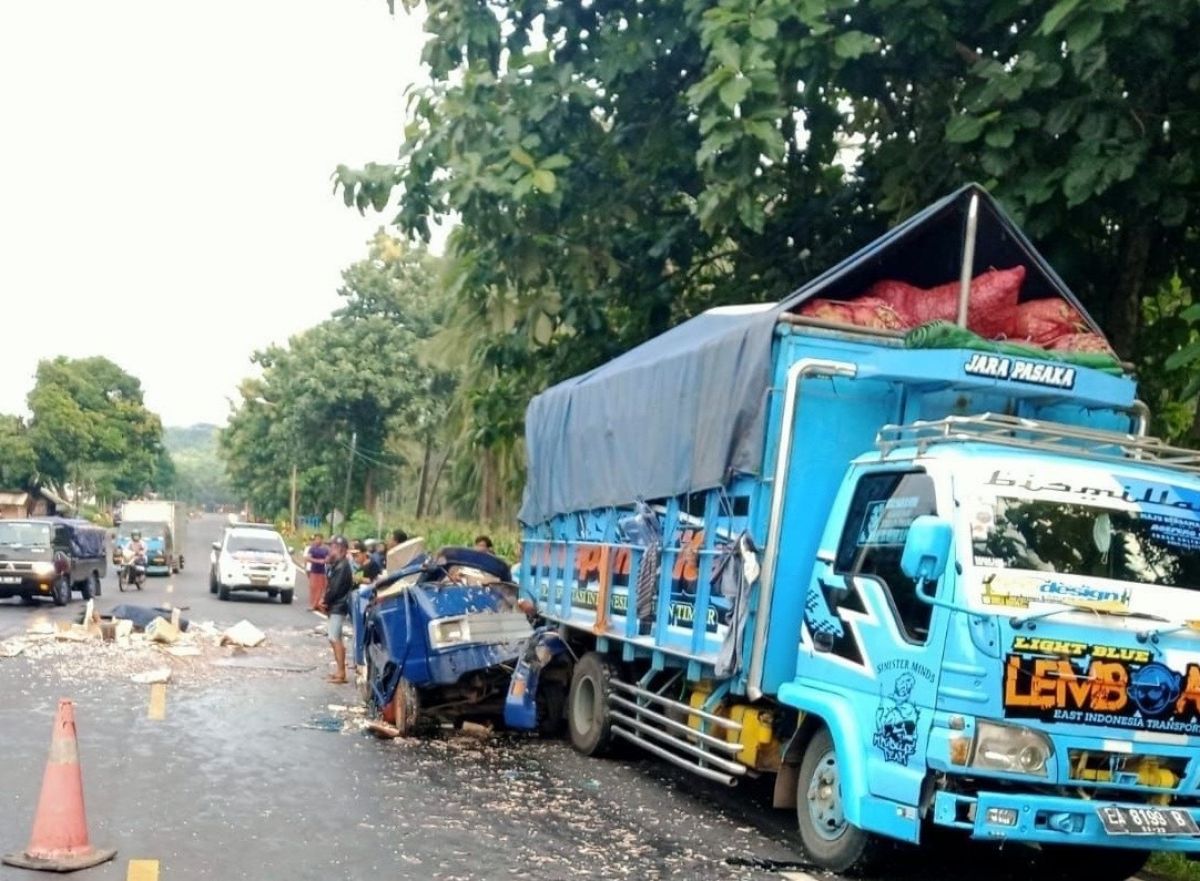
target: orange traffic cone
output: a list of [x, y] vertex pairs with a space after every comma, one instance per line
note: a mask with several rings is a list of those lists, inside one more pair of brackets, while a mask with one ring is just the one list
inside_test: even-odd
[[114, 858], [117, 851], [109, 849], [95, 849], [90, 844], [84, 806], [81, 771], [79, 763], [73, 705], [70, 700], [61, 698], [53, 727], [52, 740], [30, 842], [24, 852], [3, 855], [3, 863], [22, 868], [60, 872], [69, 872], [94, 866]]

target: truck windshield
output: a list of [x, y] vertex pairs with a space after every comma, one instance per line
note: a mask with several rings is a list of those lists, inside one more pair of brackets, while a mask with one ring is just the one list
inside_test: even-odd
[[285, 554], [285, 549], [281, 540], [277, 537], [270, 534], [243, 536], [233, 535], [229, 537], [226, 549], [232, 553], [241, 552]]
[[155, 522], [122, 522], [122, 524], [118, 532], [119, 539], [129, 539], [133, 532], [139, 532], [143, 540], [161, 540], [165, 538], [166, 528], [164, 524]]
[[990, 505], [978, 505], [972, 523], [974, 563], [981, 568], [1003, 568], [1082, 576], [1173, 587], [1200, 588], [1200, 520], [1191, 511], [1183, 512], [1184, 516], [1053, 500], [995, 496]]
[[31, 547], [46, 546], [50, 544], [51, 537], [49, 525], [44, 523], [6, 522], [0, 521], [0, 546], [21, 547]]

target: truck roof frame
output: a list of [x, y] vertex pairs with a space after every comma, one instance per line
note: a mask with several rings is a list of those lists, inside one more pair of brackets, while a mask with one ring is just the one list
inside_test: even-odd
[[1200, 473], [1200, 451], [1170, 445], [1160, 439], [1142, 434], [1128, 434], [994, 413], [985, 413], [975, 416], [950, 416], [936, 420], [920, 420], [904, 425], [886, 425], [877, 433], [876, 444], [883, 460], [900, 448], [915, 447], [919, 456], [935, 445], [971, 442], [980, 442], [1019, 449], [1073, 455], [1102, 462], [1142, 463], [1190, 474]]

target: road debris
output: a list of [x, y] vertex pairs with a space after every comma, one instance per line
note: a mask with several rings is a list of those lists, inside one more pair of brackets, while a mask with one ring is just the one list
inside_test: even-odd
[[266, 639], [266, 635], [249, 621], [244, 619], [224, 632], [222, 640], [222, 645], [229, 644], [247, 647], [255, 647], [259, 645]]
[[160, 668], [139, 673], [132, 674], [130, 677], [131, 681], [141, 684], [168, 683], [171, 680], [172, 672], [170, 668]]
[[145, 626], [145, 635], [154, 642], [171, 645], [179, 641], [181, 633], [177, 626], [164, 618], [158, 617]]

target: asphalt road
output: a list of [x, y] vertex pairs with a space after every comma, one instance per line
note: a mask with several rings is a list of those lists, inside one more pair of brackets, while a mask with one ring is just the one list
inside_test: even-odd
[[[5, 761], [0, 762], [0, 852], [22, 850], [29, 835], [58, 697], [74, 699], [92, 843], [119, 849], [116, 861], [72, 876], [81, 880], [126, 878], [130, 859], [158, 861], [162, 879], [500, 879], [759, 879], [803, 877], [804, 863], [790, 844], [792, 818], [770, 808], [767, 789], [725, 790], [650, 760], [604, 761], [581, 758], [565, 744], [499, 734], [483, 740], [452, 733], [428, 739], [377, 740], [355, 725], [353, 687], [326, 684], [330, 653], [299, 588], [292, 607], [254, 595], [221, 602], [207, 590], [208, 545], [220, 533], [219, 517], [191, 521], [185, 572], [171, 578], [151, 578], [142, 594], [119, 594], [112, 574], [97, 605], [101, 613], [120, 602], [175, 603], [190, 621], [230, 625], [244, 617], [268, 633], [268, 642], [256, 650], [212, 649], [205, 658], [169, 658], [173, 673], [161, 721], [148, 718], [151, 686], [130, 682], [131, 669], [162, 665], [161, 656], [132, 658], [112, 646], [56, 644], [52, 656], [0, 658], [0, 723]], [[888, 878], [977, 878], [998, 865], [993, 852], [954, 849], [889, 862]], [[65, 609], [0, 601], [0, 640], [24, 633], [37, 619], [70, 620], [83, 610], [78, 597]], [[2, 866], [0, 879], [45, 877]]]

